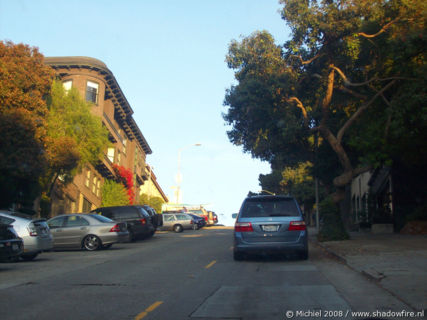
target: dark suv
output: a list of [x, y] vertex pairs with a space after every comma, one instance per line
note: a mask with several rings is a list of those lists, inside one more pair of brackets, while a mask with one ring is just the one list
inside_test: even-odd
[[274, 253], [283, 254], [291, 252], [296, 253], [303, 259], [308, 259], [308, 246], [307, 242], [308, 238], [305, 222], [301, 211], [295, 199], [290, 196], [266, 196], [257, 196], [247, 197], [244, 201], [239, 212], [235, 225], [234, 234], [234, 260], [240, 260], [248, 253]]
[[129, 235], [129, 240], [134, 241], [137, 239], [142, 239], [150, 237], [154, 234], [155, 229], [151, 221], [150, 215], [140, 206], [113, 206], [111, 207], [101, 207], [91, 211], [92, 213], [96, 213], [104, 216], [118, 222], [126, 222]]

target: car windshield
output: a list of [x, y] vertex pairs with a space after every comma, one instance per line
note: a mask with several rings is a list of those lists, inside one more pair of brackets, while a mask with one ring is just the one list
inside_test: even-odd
[[241, 217], [257, 217], [280, 216], [299, 216], [299, 212], [295, 202], [292, 198], [255, 198], [253, 199], [247, 199], [244, 204], [241, 213]]
[[90, 216], [92, 217], [100, 222], [105, 223], [110, 223], [114, 221], [104, 216], [96, 214], [91, 214]]

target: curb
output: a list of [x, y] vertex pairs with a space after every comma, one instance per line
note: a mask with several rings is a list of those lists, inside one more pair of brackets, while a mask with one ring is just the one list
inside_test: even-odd
[[319, 247], [323, 250], [327, 252], [328, 254], [332, 256], [340, 262], [345, 264], [350, 267], [350, 266], [347, 262], [347, 260], [333, 251], [327, 247], [323, 245], [319, 242], [317, 240], [309, 239], [310, 242]]
[[364, 270], [359, 270], [355, 268], [350, 264], [348, 262], [346, 259], [336, 253], [332, 250], [323, 245], [319, 242], [317, 240], [309, 239], [310, 242], [319, 247], [330, 255], [337, 259], [340, 262], [344, 264], [349, 268], [354, 271], [359, 273], [365, 277], [369, 280], [373, 282], [379, 287], [384, 290], [397, 299], [412, 309], [412, 311], [420, 311], [410, 303], [401, 297], [393, 291], [382, 286], [381, 281], [381, 280], [385, 278], [386, 277], [376, 277]]

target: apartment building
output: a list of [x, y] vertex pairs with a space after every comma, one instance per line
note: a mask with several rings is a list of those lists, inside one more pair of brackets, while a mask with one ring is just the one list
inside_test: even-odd
[[[45, 63], [55, 69], [56, 73], [62, 81], [65, 89], [73, 87], [78, 89], [81, 94], [85, 99], [93, 104], [92, 112], [101, 118], [104, 126], [109, 130], [109, 138], [113, 145], [105, 151], [104, 158], [95, 166], [89, 165], [75, 177], [73, 182], [65, 186], [57, 185], [52, 196], [52, 208], [51, 215], [56, 215], [61, 213], [82, 212], [87, 212], [101, 205], [101, 187], [106, 179], [115, 179], [114, 163], [131, 170], [134, 176], [135, 202], [137, 202], [144, 184], [149, 180], [152, 173], [147, 170], [146, 155], [153, 153], [150, 147], [132, 116], [133, 111], [113, 74], [102, 61], [88, 57], [45, 57]], [[160, 186], [156, 183], [155, 187], [163, 194]]]

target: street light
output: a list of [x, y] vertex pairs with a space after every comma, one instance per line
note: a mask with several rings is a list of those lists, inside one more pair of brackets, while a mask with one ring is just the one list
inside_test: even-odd
[[181, 183], [182, 179], [181, 172], [181, 154], [184, 149], [195, 146], [201, 146], [201, 143], [196, 143], [180, 148], [178, 151], [178, 170], [176, 180], [177, 184], [176, 191], [176, 203], [180, 203], [181, 201]]

